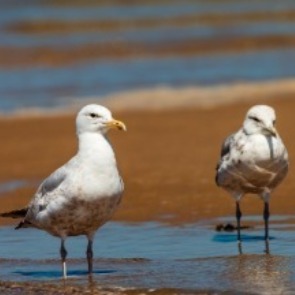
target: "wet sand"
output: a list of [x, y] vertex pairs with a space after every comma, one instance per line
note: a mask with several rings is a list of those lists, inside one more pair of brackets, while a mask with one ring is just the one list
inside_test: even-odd
[[206, 38], [185, 40], [181, 42], [169, 42], [152, 44], [147, 42], [127, 42], [121, 41], [103, 42], [99, 44], [93, 44], [81, 45], [59, 48], [45, 46], [41, 46], [32, 48], [20, 48], [8, 46], [0, 46], [0, 66], [6, 68], [37, 66], [47, 66], [56, 67], [73, 64], [93, 60], [99, 60], [110, 59], [115, 60], [139, 58], [152, 58], [175, 57], [179, 56], [186, 57], [202, 55], [226, 53], [238, 53], [261, 50], [278, 49], [286, 49], [295, 47], [295, 38], [291, 35], [277, 35], [273, 34], [265, 36], [246, 36], [230, 38], [216, 39], [210, 39]]
[[[31, 229], [23, 230], [16, 233], [9, 227], [0, 227], [1, 242], [0, 253], [0, 288], [1, 294], [48, 294], [59, 294], [63, 291], [67, 294], [99, 294], [107, 291], [111, 294], [152, 294], [243, 294], [247, 295], [262, 294], [278, 295], [283, 294], [293, 294], [295, 289], [295, 276], [294, 271], [295, 259], [293, 253], [294, 238], [293, 240], [294, 224], [290, 226], [287, 216], [272, 216], [271, 233], [271, 255], [265, 255], [263, 238], [262, 234], [263, 228], [256, 225], [262, 216], [251, 216], [251, 220], [255, 222], [255, 228], [242, 231], [243, 247], [244, 255], [238, 255], [236, 239], [236, 232], [224, 233], [213, 231], [213, 225], [218, 219], [206, 220], [207, 225], [195, 224], [176, 226], [167, 226], [154, 222], [131, 224], [112, 222], [107, 223], [97, 234], [94, 244], [95, 257], [93, 278], [89, 281], [86, 270], [86, 262], [83, 256], [85, 249], [85, 237], [72, 238], [67, 241], [68, 259], [68, 279], [65, 284], [61, 279], [61, 267], [57, 252], [60, 242], [44, 232]], [[9, 249], [3, 246], [9, 244]], [[282, 228], [281, 222], [285, 223]]]
[[[272, 23], [280, 25], [293, 24], [295, 12], [292, 8], [273, 11], [248, 11], [233, 13], [226, 13], [208, 12], [197, 14], [193, 12], [184, 14], [161, 17], [156, 16], [119, 19], [114, 18], [93, 20], [81, 19], [76, 20], [40, 19], [31, 19], [14, 22], [3, 25], [2, 29], [4, 33], [39, 39], [39, 35], [46, 39], [58, 36], [65, 36], [92, 33], [119, 33], [110, 42], [97, 39], [91, 40], [84, 44], [57, 46], [53, 45], [23, 46], [4, 45], [0, 46], [0, 67], [8, 68], [34, 66], [46, 66], [57, 67], [95, 60], [105, 60], [150, 58], [185, 57], [219, 54], [239, 53], [256, 51], [294, 48], [295, 44], [292, 30], [282, 33], [271, 31], [262, 35], [249, 33], [244, 33], [236, 34], [231, 27], [256, 23], [258, 27]], [[216, 35], [199, 37], [188, 37], [184, 39], [172, 39], [168, 41], [164, 39], [130, 41], [119, 37], [122, 32], [132, 32], [144, 33], [149, 30], [156, 30], [168, 28], [183, 29], [194, 28], [199, 29], [207, 27], [214, 32], [220, 30], [221, 36]], [[90, 3], [59, 1], [43, 3], [45, 10], [48, 4], [57, 7], [68, 4], [71, 8], [77, 5], [92, 6], [103, 6], [108, 2], [99, 2], [95, 1]], [[142, 1], [135, 4], [133, 1], [125, 3], [115, 1], [111, 3], [126, 7], [145, 7], [148, 2]], [[162, 5], [167, 1], [153, 2], [153, 5]]]
[[229, 24], [253, 22], [291, 22], [295, 22], [295, 11], [291, 10], [282, 10], [278, 11], [271, 11], [265, 12], [261, 11], [251, 12], [242, 12], [233, 14], [217, 13], [211, 13], [196, 15], [197, 14], [160, 18], [148, 18], [126, 19], [121, 19], [73, 21], [36, 20], [24, 21], [19, 22], [6, 26], [4, 29], [15, 33], [28, 34], [59, 34], [83, 32], [89, 32], [93, 31], [98, 32], [107, 32], [124, 30], [129, 29], [137, 29], [158, 28], [164, 26], [176, 26], [181, 27], [197, 25], [206, 25], [217, 26]]
[[[212, 217], [231, 215], [234, 210], [234, 203], [224, 191], [216, 187], [214, 182], [215, 166], [219, 156], [221, 142], [229, 134], [239, 128], [247, 109], [255, 103], [268, 103], [276, 108], [278, 119], [278, 129], [288, 148], [291, 158], [295, 154], [294, 135], [295, 118], [293, 114], [295, 101], [291, 98], [245, 102], [206, 109], [202, 108], [161, 110], [153, 111], [147, 110], [116, 112], [113, 116], [124, 121], [128, 127], [128, 133], [112, 131], [110, 135], [126, 186], [126, 190], [123, 203], [113, 219], [119, 221], [146, 221], [153, 220], [175, 222], [193, 222]], [[0, 135], [2, 139], [0, 178], [1, 184], [13, 180], [25, 180], [29, 182], [27, 186], [2, 194], [0, 201], [3, 211], [25, 206], [33, 194], [39, 182], [50, 173], [69, 159], [76, 151], [74, 115], [22, 117], [2, 118], [0, 122]], [[271, 208], [275, 214], [293, 214], [295, 206], [293, 172], [291, 165], [288, 177], [274, 193]], [[246, 214], [258, 214], [262, 209], [262, 202], [256, 196], [244, 199], [243, 205]], [[3, 225], [8, 220], [0, 220]]]
[[[127, 125], [128, 133], [116, 131], [110, 132], [110, 139], [114, 146], [119, 164], [126, 186], [126, 190], [122, 204], [112, 220], [122, 222], [151, 222], [158, 221], [170, 226], [174, 225], [181, 226], [186, 224], [200, 222], [204, 224], [209, 220], [234, 215], [234, 202], [224, 191], [216, 187], [214, 181], [216, 162], [219, 156], [220, 145], [225, 136], [239, 128], [248, 108], [255, 103], [267, 103], [275, 107], [277, 114], [277, 127], [289, 150], [291, 161], [295, 153], [294, 134], [295, 119], [294, 114], [295, 102], [293, 98], [276, 99], [268, 98], [239, 102], [216, 107], [202, 108], [193, 107], [150, 110], [115, 110], [114, 117], [123, 120]], [[76, 151], [74, 114], [43, 116], [14, 115], [0, 118], [1, 154], [0, 181], [2, 185], [13, 180], [25, 180], [28, 184], [22, 187], [2, 193], [0, 199], [1, 211], [21, 208], [27, 204], [41, 180], [71, 157]], [[25, 282], [0, 282], [0, 294], [37, 294], [44, 292], [51, 294], [129, 294], [150, 293], [148, 289], [135, 288], [134, 290], [126, 290], [114, 287], [108, 288], [96, 286], [92, 290], [90, 286], [72, 281], [64, 288], [59, 281], [51, 283], [34, 282], [29, 279]], [[293, 215], [295, 206], [294, 190], [294, 170], [291, 164], [288, 177], [274, 193], [271, 203], [271, 214], [276, 215]], [[261, 216], [263, 206], [259, 198], [249, 196], [242, 201], [243, 215]], [[189, 290], [161, 289], [156, 289], [155, 294], [190, 293]], [[206, 262], [205, 268], [211, 266], [215, 269], [213, 260], [198, 260], [193, 267]], [[233, 268], [240, 267], [238, 261], [224, 258], [225, 272], [229, 262], [233, 261]], [[194, 294], [212, 294], [208, 286], [204, 290], [194, 289]], [[184, 266], [185, 262], [181, 262], [176, 266], [171, 266], [164, 261], [159, 270], [164, 266], [172, 269]], [[15, 220], [0, 219], [1, 225], [16, 224]], [[263, 265], [268, 258], [263, 254], [260, 259]], [[119, 282], [114, 277], [113, 286], [118, 286]], [[229, 294], [238, 294], [226, 285], [225, 289], [234, 292]], [[255, 255], [245, 261], [256, 261]], [[143, 271], [146, 266], [144, 265], [138, 268]], [[270, 283], [266, 283], [266, 289], [269, 290]], [[280, 256], [273, 256], [274, 260], [279, 259]], [[275, 268], [281, 264], [274, 263]], [[172, 273], [170, 278], [178, 274]], [[153, 263], [159, 263], [156, 259]]]
[[[111, 221], [99, 231], [95, 245], [95, 269], [93, 282], [89, 282], [85, 270], [85, 238], [81, 237], [69, 239], [69, 279], [66, 284], [60, 279], [59, 241], [45, 233], [31, 229], [15, 232], [12, 228], [18, 221], [0, 218], [1, 243], [0, 248], [0, 294], [237, 294], [293, 294], [295, 289], [294, 256], [294, 172], [292, 160], [295, 153], [294, 80], [288, 80], [248, 83], [242, 81], [230, 86], [192, 87], [174, 89], [164, 87], [114, 94], [107, 97], [106, 103], [114, 112], [114, 117], [123, 120], [129, 128], [127, 133], [112, 131], [109, 136], [115, 150], [126, 188], [122, 204]], [[293, 36], [294, 10], [285, 8], [277, 11], [260, 11], [218, 14], [206, 12], [200, 15], [187, 14], [157, 18], [156, 16], [124, 19], [116, 18], [96, 21], [77, 19], [65, 21], [52, 18], [40, 21], [26, 19], [6, 23], [2, 28], [2, 34], [22, 40], [21, 46], [3, 43], [0, 47], [0, 68], [14, 70], [38, 67], [60, 67], [94, 61], [130, 61], [144, 59], [181, 58], [251, 53], [293, 48], [295, 44]], [[238, 255], [235, 232], [215, 232], [215, 226], [220, 223], [234, 222], [234, 202], [227, 193], [216, 187], [214, 180], [216, 163], [219, 157], [221, 143], [226, 136], [239, 128], [248, 108], [257, 103], [268, 103], [276, 108], [278, 119], [278, 129], [289, 150], [291, 165], [288, 177], [272, 195], [270, 221], [271, 255], [264, 255], [262, 214], [263, 204], [256, 196], [248, 196], [242, 201], [243, 224], [252, 226], [242, 232], [244, 255]], [[43, 178], [72, 157], [77, 149], [74, 120], [77, 109], [70, 108], [49, 115], [38, 111], [14, 114], [10, 116], [0, 116], [1, 151], [0, 156], [0, 198], [1, 212], [26, 206]], [[175, 39], [150, 41], [136, 38], [132, 41], [119, 38], [121, 32], [142, 32], [168, 28], [184, 29], [207, 27], [214, 32], [220, 30], [226, 32], [221, 36], [189, 36], [181, 41]], [[52, 42], [62, 36], [76, 36], [96, 33], [100, 34], [119, 33], [111, 42], [100, 38], [74, 45], [65, 43], [61, 47]], [[110, 1], [45, 1], [43, 7], [68, 7], [109, 6]], [[272, 28], [260, 35], [246, 27], [254, 22], [258, 29], [273, 23], [291, 28], [277, 31]], [[172, 3], [166, 0], [141, 0], [138, 5]], [[135, 5], [134, 1], [115, 0], [110, 2], [122, 6]], [[39, 36], [52, 41], [49, 46], [30, 42], [38, 40]], [[90, 101], [100, 103], [100, 99]]]

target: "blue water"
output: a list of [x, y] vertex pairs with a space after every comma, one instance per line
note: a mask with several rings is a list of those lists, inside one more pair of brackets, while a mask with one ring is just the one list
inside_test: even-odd
[[[215, 225], [218, 220], [210, 220], [207, 225], [199, 224], [187, 224], [180, 226], [166, 226], [160, 223], [153, 222], [134, 224], [110, 222], [100, 229], [95, 238], [94, 247], [95, 257], [118, 259], [136, 258], [154, 260], [174, 260], [195, 259], [219, 257], [230, 257], [238, 254], [236, 232], [215, 232]], [[14, 230], [12, 226], [0, 228], [1, 238], [0, 257], [4, 259], [12, 259], [21, 260], [25, 259], [42, 260], [59, 258], [60, 240], [40, 230], [30, 229]], [[285, 222], [291, 221], [288, 216], [281, 216], [277, 218], [272, 215], [270, 232], [271, 250], [272, 255], [291, 256], [295, 254], [293, 246], [295, 239], [293, 234], [294, 225]], [[261, 221], [262, 217], [248, 216], [245, 222], [255, 221], [254, 228], [247, 229], [242, 231], [243, 247], [245, 254], [263, 254], [264, 250], [263, 226], [256, 219]], [[68, 238], [66, 244], [69, 259], [84, 258], [87, 243], [87, 239], [82, 236]]]
[[138, 42], [150, 44], [155, 44], [161, 42], [182, 42], [191, 39], [225, 38], [243, 36], [252, 36], [277, 35], [288, 35], [292, 36], [295, 32], [295, 23], [286, 21], [281, 23], [262, 22], [243, 23], [213, 26], [207, 25], [196, 25], [179, 27], [175, 26], [161, 26], [157, 28], [143, 28], [139, 30], [127, 29], [117, 31], [103, 32], [80, 32], [58, 33], [49, 33], [46, 37], [39, 34], [26, 35], [26, 34], [7, 32], [0, 32], [0, 42], [8, 46], [14, 46], [22, 48], [27, 48], [39, 46], [47, 46], [59, 48], [63, 48], [65, 45], [70, 46], [86, 44], [97, 44], [105, 42]]
[[[19, 108], [36, 107], [56, 107], [64, 106], [78, 99], [82, 100], [94, 96], [103, 96], [108, 94], [136, 89], [167, 85], [175, 87], [195, 85], [205, 85], [227, 83], [238, 81], [261, 80], [294, 77], [295, 69], [291, 61], [295, 59], [295, 50], [271, 50], [261, 52], [250, 52], [242, 54], [233, 54], [196, 57], [151, 59], [153, 58], [116, 61], [100, 61], [84, 63], [57, 68], [38, 67], [27, 69], [0, 70], [0, 106], [2, 111], [8, 111]], [[92, 101], [99, 102], [99, 98]]]
[[[25, 108], [37, 107], [48, 108], [66, 106], [76, 100], [81, 101], [90, 97], [99, 97], [122, 91], [160, 86], [178, 87], [196, 85], [209, 85], [239, 81], [256, 81], [294, 77], [295, 71], [292, 61], [295, 61], [294, 48], [279, 48], [239, 53], [222, 53], [185, 56], [180, 55], [144, 58], [130, 57], [124, 60], [99, 58], [88, 61], [78, 61], [71, 64], [52, 67], [41, 65], [0, 67], [0, 113]], [[295, 9], [295, 2], [290, 0], [274, 1], [261, 0], [257, 1], [174, 1], [173, 3], [157, 5], [109, 5], [88, 7], [62, 6], [51, 6], [42, 1], [0, 1], [0, 47], [29, 48], [50, 47], [56, 49], [99, 43], [118, 41], [123, 42], [139, 42], [143, 44], [176, 44], [180, 42], [205, 39], [225, 40], [229, 38], [249, 36], [286, 35], [293, 36], [295, 31], [295, 22], [285, 21], [238, 22], [234, 24], [214, 25], [168, 26], [140, 29], [135, 28], [109, 32], [87, 32], [44, 34], [22, 34], [7, 30], [7, 26], [30, 20], [84, 20], [158, 18], [213, 13], [234, 13], [262, 11], [275, 11]]]
[[[294, 224], [290, 216], [272, 216], [270, 227], [270, 254], [264, 254], [265, 247], [263, 239], [263, 227], [261, 223], [261, 216], [249, 216], [245, 222], [253, 222], [254, 228], [242, 231], [243, 249], [242, 256], [238, 252], [235, 232], [215, 232], [215, 225], [222, 221], [232, 222], [234, 218], [230, 217], [204, 221], [196, 224], [186, 224], [179, 226], [170, 226], [155, 222], [129, 224], [125, 223], [109, 222], [97, 233], [94, 244], [94, 280], [99, 286], [110, 287], [117, 286], [129, 288], [144, 288], [151, 289], [171, 288], [195, 291], [210, 290], [216, 294], [227, 291], [227, 294], [290, 294], [295, 291]], [[61, 276], [61, 267], [59, 257], [59, 240], [43, 232], [32, 229], [25, 229], [16, 231], [11, 227], [1, 227], [0, 232], [1, 236], [0, 249], [0, 268], [1, 280], [16, 281], [45, 281], [58, 282]], [[85, 257], [86, 239], [82, 237], [68, 238], [66, 245], [68, 252], [68, 271], [70, 282], [74, 280], [80, 284], [87, 282], [86, 261]]]
[[10, 181], [5, 182], [1, 183], [0, 181], [0, 196], [5, 193], [15, 190], [19, 188], [24, 187], [29, 184], [28, 183], [28, 182], [24, 180], [12, 180]]
[[259, 11], [263, 12], [272, 11], [286, 10], [295, 8], [295, 4], [293, 0], [283, 0], [281, 1], [271, 0], [245, 1], [247, 0], [231, 1], [221, 1], [221, 3], [214, 1], [177, 1], [164, 5], [159, 4], [155, 5], [151, 4], [137, 5], [110, 5], [94, 7], [82, 7], [84, 6], [71, 7], [70, 5], [53, 7], [49, 6], [43, 6], [42, 0], [24, 4], [23, 1], [8, 1], [0, 1], [1, 8], [0, 13], [0, 21], [8, 23], [19, 20], [34, 19], [80, 20], [103, 19], [129, 19], [159, 17], [169, 17], [188, 14], [219, 13], [235, 13]]

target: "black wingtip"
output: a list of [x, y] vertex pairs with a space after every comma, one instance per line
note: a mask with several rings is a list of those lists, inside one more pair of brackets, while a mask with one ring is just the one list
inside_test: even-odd
[[0, 213], [0, 217], [11, 218], [24, 218], [27, 213], [28, 209], [27, 208], [23, 208], [23, 209], [14, 210], [9, 212]]
[[15, 227], [15, 231], [16, 230], [23, 228], [27, 228], [32, 226], [32, 224], [28, 221], [24, 219], [25, 220], [23, 220]]
[[219, 177], [218, 172], [216, 172], [215, 179], [215, 183], [218, 187], [219, 185], [220, 187], [218, 178], [218, 175]]
[[15, 230], [17, 230], [23, 227], [24, 223], [23, 221], [19, 223], [15, 228]]

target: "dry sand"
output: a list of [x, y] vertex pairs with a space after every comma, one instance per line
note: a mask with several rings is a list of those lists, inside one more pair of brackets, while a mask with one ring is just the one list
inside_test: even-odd
[[[209, 218], [230, 215], [234, 213], [234, 201], [223, 191], [214, 184], [215, 166], [219, 156], [220, 145], [225, 136], [239, 128], [248, 108], [255, 103], [267, 103], [276, 108], [278, 119], [278, 129], [289, 150], [291, 161], [289, 176], [274, 193], [271, 205], [271, 214], [293, 214], [295, 210], [294, 186], [294, 171], [292, 167], [292, 159], [295, 152], [295, 143], [293, 139], [295, 132], [295, 100], [291, 98], [285, 99], [264, 99], [221, 106], [207, 109], [195, 108], [187, 109], [123, 111], [114, 113], [114, 117], [123, 120], [128, 126], [128, 133], [112, 131], [110, 137], [116, 152], [119, 164], [126, 186], [126, 192], [121, 206], [115, 215], [114, 220], [133, 222], [155, 220], [176, 223], [193, 222]], [[33, 182], [26, 187], [3, 194], [0, 199], [1, 211], [24, 207], [29, 201], [41, 180], [66, 161], [75, 153], [77, 144], [75, 135], [74, 114], [45, 117], [16, 117], [0, 119], [1, 153], [0, 181], [25, 180]], [[242, 207], [245, 214], [260, 214], [262, 210], [262, 202], [256, 197], [249, 197], [244, 199]], [[1, 224], [13, 221], [2, 219]]]

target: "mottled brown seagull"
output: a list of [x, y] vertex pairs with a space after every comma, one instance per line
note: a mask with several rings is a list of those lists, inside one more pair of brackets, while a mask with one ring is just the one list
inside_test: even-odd
[[118, 171], [114, 152], [110, 143], [106, 136], [107, 131], [111, 128], [116, 128], [120, 130], [127, 130], [123, 122], [113, 119], [110, 111], [104, 107], [93, 103], [82, 108], [76, 117], [76, 126], [79, 145], [77, 154], [71, 160], [51, 174], [40, 186], [26, 209], [0, 214], [4, 217], [24, 217], [16, 228], [34, 227], [45, 231], [61, 239], [61, 246], [60, 251], [62, 263], [63, 277], [67, 278], [65, 241], [68, 236], [86, 235], [88, 241], [87, 251], [88, 271], [92, 275], [93, 267], [93, 252], [92, 248], [94, 235], [98, 228], [108, 221], [119, 204], [124, 190], [124, 185]]
[[269, 232], [268, 228], [269, 214], [269, 204], [271, 193], [281, 182], [285, 177], [288, 171], [288, 153], [275, 127], [276, 119], [275, 111], [272, 107], [265, 105], [255, 105], [247, 113], [242, 127], [240, 130], [226, 138], [222, 146], [221, 153], [221, 158], [217, 166], [216, 181], [217, 185], [223, 188], [233, 196], [236, 202], [237, 236], [239, 244], [239, 250], [241, 241], [240, 224], [241, 217], [240, 202], [244, 194], [249, 193], [254, 194], [258, 194], [264, 202], [264, 209], [263, 214], [265, 226], [265, 239], [267, 247], [266, 250], [268, 253], [268, 248]]

